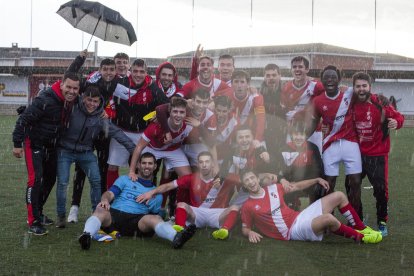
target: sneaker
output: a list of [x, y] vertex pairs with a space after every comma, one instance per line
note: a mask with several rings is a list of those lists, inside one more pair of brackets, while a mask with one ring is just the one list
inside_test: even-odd
[[386, 237], [388, 235], [388, 231], [386, 222], [382, 221], [381, 220], [378, 226], [379, 232], [381, 232], [382, 236], [382, 237]]
[[229, 234], [227, 229], [223, 228], [221, 228], [217, 230], [212, 233], [212, 235], [214, 239], [218, 239], [222, 240], [227, 239]]
[[40, 217], [40, 221], [43, 226], [51, 225], [55, 222], [53, 220], [49, 218], [45, 215], [42, 214]]
[[185, 228], [184, 229], [183, 231], [179, 232], [176, 234], [172, 243], [173, 243], [173, 247], [174, 249], [178, 249], [182, 247], [195, 233], [196, 231], [196, 226], [193, 224], [191, 224]]
[[55, 224], [56, 228], [65, 228], [66, 225], [65, 216], [59, 216], [58, 215], [57, 220]]
[[47, 230], [40, 224], [31, 224], [33, 225], [29, 227], [28, 233], [33, 234], [39, 236], [45, 235], [48, 234], [48, 230]]
[[84, 250], [88, 250], [90, 248], [91, 242], [91, 237], [90, 233], [86, 232], [84, 232], [79, 238], [78, 240], [80, 244], [82, 249]]
[[72, 205], [70, 209], [70, 210], [67, 220], [68, 223], [77, 223], [78, 221], [78, 217], [79, 207], [75, 205]]
[[176, 224], [172, 226], [174, 230], [176, 230], [178, 232], [182, 232], [184, 229], [184, 227]]
[[382, 236], [380, 232], [375, 232], [377, 233], [364, 234], [364, 237], [362, 239], [363, 243], [369, 243], [373, 244], [378, 243], [382, 241]]
[[360, 230], [355, 230], [358, 232], [365, 235], [368, 234], [377, 234], [381, 232], [377, 231], [376, 231], [371, 228], [372, 227], [366, 226], [364, 229]]

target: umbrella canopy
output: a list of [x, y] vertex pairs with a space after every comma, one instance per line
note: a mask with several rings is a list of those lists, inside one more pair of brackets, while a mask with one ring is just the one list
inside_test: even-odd
[[131, 46], [137, 39], [135, 32], [130, 22], [124, 19], [119, 12], [113, 10], [97, 2], [78, 0], [73, 0], [61, 6], [57, 12], [60, 15], [74, 27], [88, 33], [100, 38], [105, 41], [110, 41]]

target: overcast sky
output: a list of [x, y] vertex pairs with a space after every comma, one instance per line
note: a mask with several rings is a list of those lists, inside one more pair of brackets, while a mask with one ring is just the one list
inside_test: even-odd
[[[414, 0], [377, 0], [376, 29], [375, 25], [375, 0], [314, 0], [313, 25], [312, 27], [312, 0], [194, 0], [194, 10], [192, 0], [101, 0], [100, 2], [119, 12], [134, 26], [138, 39], [131, 47], [103, 41], [97, 38], [92, 39], [99, 41], [98, 55], [111, 56], [121, 51], [133, 56], [146, 57], [164, 57], [193, 50], [199, 42], [207, 49], [243, 46], [280, 45], [306, 43], [325, 43], [364, 51], [381, 53], [389, 52], [414, 58]], [[87, 45], [90, 35], [76, 29], [55, 13], [66, 0], [15, 0], [2, 3], [2, 15], [0, 19], [0, 47], [10, 47], [14, 41], [21, 47], [36, 47], [42, 50], [80, 50]], [[89, 49], [93, 51], [93, 42]], [[32, 4], [32, 22], [31, 19], [31, 2]]]

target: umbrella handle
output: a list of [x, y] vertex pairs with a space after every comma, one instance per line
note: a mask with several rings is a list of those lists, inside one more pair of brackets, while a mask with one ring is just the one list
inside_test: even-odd
[[97, 22], [93, 32], [86, 48], [87, 49], [89, 49], [89, 44], [90, 46], [91, 41], [96, 30], [98, 25], [101, 18], [101, 16], [100, 16]]

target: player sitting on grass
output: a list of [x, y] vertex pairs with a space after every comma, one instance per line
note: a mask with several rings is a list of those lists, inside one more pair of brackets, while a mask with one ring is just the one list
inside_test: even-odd
[[122, 176], [116, 180], [113, 186], [106, 192], [102, 196], [101, 201], [98, 205], [92, 216], [86, 221], [83, 234], [79, 237], [79, 241], [81, 248], [86, 250], [90, 248], [91, 241], [91, 237], [96, 234], [101, 227], [106, 231], [110, 227], [119, 231], [122, 236], [131, 236], [146, 237], [151, 236], [155, 233], [160, 237], [171, 241], [175, 249], [181, 248], [195, 233], [195, 225], [190, 225], [178, 233], [169, 223], [163, 221], [158, 214], [161, 205], [162, 199], [161, 195], [149, 200], [148, 204], [141, 204], [136, 201], [138, 196], [155, 188], [153, 181], [153, 173], [156, 168], [156, 160], [153, 154], [149, 153], [144, 153], [139, 158], [137, 167], [138, 171], [138, 177], [137, 181], [130, 180], [128, 176]]
[[[253, 243], [258, 243], [264, 237], [257, 232], [252, 230], [254, 225], [260, 233], [268, 237], [281, 240], [321, 241], [323, 237], [323, 233], [328, 229], [335, 234], [351, 238], [358, 242], [369, 243], [379, 243], [382, 239], [381, 233], [373, 230], [369, 227], [365, 226], [358, 216], [346, 197], [342, 192], [334, 192], [316, 201], [301, 212], [294, 211], [288, 207], [283, 198], [286, 193], [302, 190], [316, 184], [320, 185], [326, 189], [329, 189], [329, 183], [321, 178], [317, 178], [284, 185], [274, 183], [268, 186], [262, 188], [259, 184], [259, 180], [255, 173], [250, 170], [245, 170], [242, 175], [243, 187], [249, 191], [249, 198], [244, 204], [242, 208], [242, 233]], [[336, 206], [352, 227], [347, 226], [341, 223], [332, 213]]]
[[140, 202], [147, 202], [151, 203], [151, 198], [155, 195], [177, 188], [189, 191], [190, 199], [190, 204], [179, 202], [176, 209], [176, 224], [174, 228], [181, 231], [187, 223], [194, 223], [199, 228], [204, 227], [221, 228], [211, 233], [215, 239], [227, 239], [229, 231], [236, 223], [240, 207], [235, 205], [229, 206], [230, 199], [234, 192], [235, 188], [239, 183], [237, 178], [232, 179], [228, 178], [221, 180], [217, 175], [218, 170], [216, 168], [215, 161], [210, 152], [204, 151], [198, 155], [198, 172], [178, 178], [178, 179], [163, 185], [158, 186], [157, 188], [139, 196], [137, 200]]

